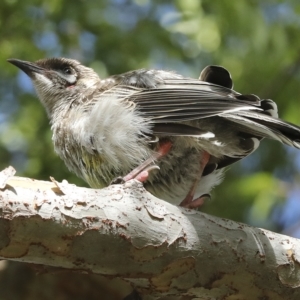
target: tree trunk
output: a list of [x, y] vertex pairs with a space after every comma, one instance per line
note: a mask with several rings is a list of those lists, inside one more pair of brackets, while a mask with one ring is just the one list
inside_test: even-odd
[[0, 258], [4, 259], [62, 268], [92, 274], [97, 274], [118, 282], [118, 286], [134, 287], [144, 299], [300, 299], [300, 240], [228, 220], [222, 219], [193, 210], [178, 207], [154, 197], [143, 188], [142, 184], [134, 180], [128, 182], [123, 185], [116, 185], [100, 190], [77, 187], [66, 182], [43, 182], [25, 178], [13, 177], [13, 169], [9, 168], [0, 173]]

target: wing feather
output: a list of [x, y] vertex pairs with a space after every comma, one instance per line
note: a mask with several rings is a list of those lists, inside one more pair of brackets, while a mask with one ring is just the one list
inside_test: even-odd
[[165, 80], [164, 83], [153, 89], [148, 90], [144, 89], [129, 96], [126, 100], [134, 102], [138, 110], [146, 117], [150, 118], [155, 122], [176, 122], [193, 120], [216, 116], [221, 114], [239, 110], [255, 110], [260, 111], [260, 99], [253, 95], [241, 97], [241, 94], [227, 88], [208, 83], [190, 79], [174, 79], [172, 80]]
[[239, 131], [252, 134], [258, 138], [266, 137], [277, 140], [289, 145], [300, 148], [300, 128], [285, 122], [277, 118], [277, 111], [276, 106], [272, 100], [262, 100], [254, 95], [247, 95], [241, 94], [227, 87], [190, 78], [185, 78], [181, 76], [170, 72], [148, 70], [143, 70], [130, 73], [123, 77], [114, 77], [115, 83], [112, 87], [104, 91], [99, 91], [98, 97], [92, 97], [99, 100], [104, 96], [127, 103], [128, 107], [134, 107], [140, 115], [146, 118], [152, 122], [154, 126], [153, 134], [182, 135], [198, 136], [206, 133], [197, 128], [189, 128], [182, 124], [182, 122], [197, 120], [217, 116], [230, 121], [236, 124]]

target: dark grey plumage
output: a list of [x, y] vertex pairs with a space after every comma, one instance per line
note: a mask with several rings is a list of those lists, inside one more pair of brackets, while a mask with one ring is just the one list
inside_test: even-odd
[[[261, 138], [270, 138], [300, 149], [300, 128], [277, 118], [277, 106], [272, 100], [260, 100], [256, 95], [243, 95], [231, 89], [233, 85], [229, 72], [224, 68], [217, 66], [209, 66], [200, 74], [200, 80], [184, 77], [175, 73], [158, 70], [138, 70], [119, 75], [112, 76], [103, 80], [91, 69], [74, 60], [62, 58], [53, 58], [38, 61], [34, 63], [12, 59], [8, 61], [27, 73], [32, 79], [38, 95], [48, 114], [52, 126], [54, 147], [69, 169], [84, 179], [93, 187], [102, 187], [108, 185], [116, 176], [124, 176], [158, 151], [161, 144], [167, 142], [172, 145], [171, 150], [155, 162], [161, 170], [152, 171], [145, 183], [145, 187], [156, 196], [178, 204], [185, 196], [196, 181], [194, 198], [209, 193], [213, 187], [221, 181], [224, 167], [252, 153], [258, 146]], [[199, 174], [199, 169], [204, 153], [209, 153], [209, 160]], [[202, 175], [200, 182], [196, 179]]]

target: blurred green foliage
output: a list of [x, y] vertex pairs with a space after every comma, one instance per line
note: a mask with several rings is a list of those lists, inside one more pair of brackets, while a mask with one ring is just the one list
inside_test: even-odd
[[[86, 184], [69, 172], [53, 151], [50, 128], [46, 114], [36, 97], [29, 79], [15, 68], [6, 62], [6, 58], [18, 58], [26, 60], [36, 60], [44, 57], [61, 56], [75, 58], [96, 69], [102, 77], [139, 68], [156, 68], [171, 69], [187, 76], [198, 77], [201, 70], [208, 64], [221, 64], [230, 71], [234, 80], [236, 90], [243, 93], [252, 93], [277, 101], [281, 118], [300, 125], [300, 69], [300, 1], [225, 1], [193, 0], [161, 1], [137, 0], [89, 1], [79, 0], [75, 1], [3, 0], [0, 4], [0, 137], [0, 169], [12, 164], [18, 171], [17, 175], [47, 180], [52, 176], [59, 180], [66, 179], [81, 186]], [[227, 172], [226, 180], [213, 192], [213, 200], [205, 205], [204, 210], [213, 214], [274, 229], [276, 225], [269, 216], [276, 205], [288, 198], [290, 187], [299, 184], [299, 177], [295, 183], [299, 170], [299, 154], [276, 142], [264, 141], [258, 151], [245, 160], [238, 163]]]

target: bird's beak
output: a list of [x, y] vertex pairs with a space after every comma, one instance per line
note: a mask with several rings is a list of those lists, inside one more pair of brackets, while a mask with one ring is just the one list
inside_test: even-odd
[[23, 71], [30, 77], [34, 77], [34, 73], [38, 73], [43, 74], [45, 73], [45, 69], [39, 66], [35, 63], [27, 61], [23, 61], [18, 59], [8, 59], [7, 61], [11, 63], [22, 70]]

